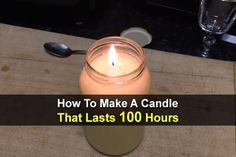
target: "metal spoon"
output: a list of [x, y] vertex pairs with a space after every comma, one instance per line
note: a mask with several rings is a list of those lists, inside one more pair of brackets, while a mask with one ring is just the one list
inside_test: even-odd
[[73, 50], [66, 45], [62, 43], [50, 42], [48, 42], [44, 44], [44, 47], [47, 53], [49, 53], [51, 55], [63, 58], [71, 56], [73, 54], [78, 54], [85, 55], [86, 51], [84, 50]]

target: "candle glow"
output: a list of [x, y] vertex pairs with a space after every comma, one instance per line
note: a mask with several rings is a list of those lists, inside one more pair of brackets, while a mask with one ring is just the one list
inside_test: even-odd
[[117, 53], [115, 48], [113, 44], [110, 46], [110, 48], [108, 52], [108, 56], [109, 64], [111, 64], [112, 66], [116, 65], [114, 64], [117, 63]]

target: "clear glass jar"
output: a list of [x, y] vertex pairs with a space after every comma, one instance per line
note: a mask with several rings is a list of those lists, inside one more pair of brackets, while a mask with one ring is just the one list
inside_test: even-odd
[[[86, 54], [86, 60], [80, 76], [80, 89], [81, 93], [86, 95], [91, 94], [97, 94], [101, 95], [110, 94], [137, 94], [142, 95], [149, 94], [150, 86], [150, 74], [148, 69], [146, 65], [144, 51], [138, 44], [131, 40], [123, 37], [108, 37], [97, 41], [91, 45]], [[120, 155], [125, 154], [131, 151], [137, 147], [141, 141], [143, 137], [143, 127], [137, 126], [86, 126], [85, 131], [86, 135], [89, 142], [95, 149], [105, 154], [112, 155]], [[113, 54], [114, 61], [111, 61], [110, 53], [114, 53]]]

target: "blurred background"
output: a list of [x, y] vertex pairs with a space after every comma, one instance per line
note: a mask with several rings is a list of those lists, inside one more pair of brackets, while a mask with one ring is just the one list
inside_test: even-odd
[[[108, 36], [120, 35], [121, 32], [131, 27], [141, 27], [147, 30], [151, 34], [153, 39], [151, 43], [145, 47], [170, 52], [192, 55], [197, 55], [194, 50], [202, 44], [202, 38], [205, 34], [198, 25], [198, 12], [200, 0], [49, 0], [7, 0], [0, 3], [0, 22], [15, 25], [54, 32], [89, 38], [98, 39]], [[220, 40], [220, 36], [218, 36], [216, 46], [220, 51], [209, 58], [213, 58], [227, 60], [236, 60], [236, 46], [232, 44], [226, 43]], [[236, 35], [236, 26], [234, 25], [228, 33]]]

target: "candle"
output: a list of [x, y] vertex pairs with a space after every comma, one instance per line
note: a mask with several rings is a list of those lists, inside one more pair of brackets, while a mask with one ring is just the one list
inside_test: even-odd
[[[150, 76], [149, 71], [145, 63], [145, 58], [144, 53], [141, 47], [136, 43], [126, 38], [120, 37], [109, 37], [100, 40], [94, 43], [88, 50], [86, 56], [86, 60], [84, 68], [82, 70], [80, 77], [80, 90], [82, 94], [98, 94], [102, 95], [107, 94], [148, 94], [150, 87]], [[121, 155], [129, 152], [136, 148], [141, 141], [143, 136], [143, 127], [133, 126], [89, 126], [85, 128], [85, 132], [88, 140], [91, 145], [97, 150], [105, 154], [112, 155]]]

